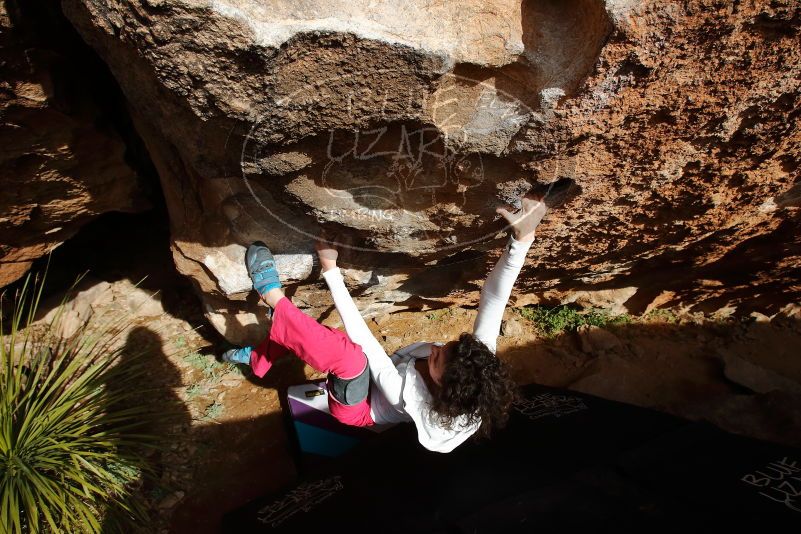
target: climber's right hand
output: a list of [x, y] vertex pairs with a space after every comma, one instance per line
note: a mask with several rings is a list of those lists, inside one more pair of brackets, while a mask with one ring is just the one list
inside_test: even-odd
[[521, 209], [517, 211], [511, 211], [511, 206], [497, 208], [495, 212], [499, 214], [508, 222], [515, 240], [529, 242], [534, 240], [536, 227], [537, 227], [548, 209], [546, 205], [542, 199], [535, 195], [528, 194], [521, 197]]
[[326, 240], [321, 236], [316, 240], [315, 248], [319, 257], [321, 267], [323, 272], [333, 269], [337, 267], [336, 261], [338, 257], [338, 252], [334, 245]]

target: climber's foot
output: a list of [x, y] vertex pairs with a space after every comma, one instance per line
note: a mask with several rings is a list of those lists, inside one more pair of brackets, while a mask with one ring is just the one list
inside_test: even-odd
[[236, 349], [229, 349], [222, 354], [221, 359], [226, 362], [250, 366], [250, 357], [253, 347], [248, 346]]
[[272, 254], [265, 244], [257, 241], [249, 246], [247, 250], [245, 259], [246, 267], [254, 288], [260, 296], [266, 300], [268, 293], [272, 292], [274, 296], [276, 290], [280, 291], [281, 286], [274, 258]]

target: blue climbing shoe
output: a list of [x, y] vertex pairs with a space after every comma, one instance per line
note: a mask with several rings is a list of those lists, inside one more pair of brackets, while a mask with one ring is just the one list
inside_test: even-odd
[[221, 359], [226, 362], [246, 365], [250, 365], [250, 357], [253, 347], [249, 346], [247, 346], [237, 349], [229, 349], [222, 354]]
[[282, 287], [281, 286], [273, 255], [264, 243], [257, 241], [249, 246], [246, 253], [245, 260], [247, 270], [253, 284], [255, 290], [262, 296], [266, 294], [269, 290]]

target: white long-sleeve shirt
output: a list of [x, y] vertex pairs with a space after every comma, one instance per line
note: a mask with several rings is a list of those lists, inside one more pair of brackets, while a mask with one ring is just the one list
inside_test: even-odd
[[[432, 396], [414, 364], [417, 358], [426, 358], [430, 355], [432, 343], [417, 342], [396, 351], [390, 358], [369, 329], [348, 292], [339, 268], [335, 268], [323, 273], [349, 338], [361, 346], [367, 358], [371, 376], [371, 415], [376, 424], [383, 424], [414, 421], [420, 443], [429, 450], [440, 452], [450, 452], [477, 431], [480, 426], [480, 421], [468, 425], [465, 415], [456, 419], [450, 428], [444, 428], [430, 409]], [[526, 254], [532, 242], [519, 242], [510, 237], [509, 243], [485, 282], [481, 292], [478, 314], [474, 326], [474, 336], [495, 352], [504, 310], [518, 275], [525, 261]]]

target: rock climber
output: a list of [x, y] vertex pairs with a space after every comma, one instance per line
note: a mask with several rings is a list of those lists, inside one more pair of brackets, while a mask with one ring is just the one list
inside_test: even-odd
[[506, 366], [495, 354], [503, 313], [511, 291], [535, 236], [535, 230], [548, 209], [563, 203], [575, 187], [573, 181], [562, 179], [543, 194], [529, 193], [520, 199], [521, 208], [513, 213], [510, 206], [495, 210], [509, 223], [511, 234], [505, 249], [484, 284], [473, 331], [446, 343], [417, 342], [398, 350], [390, 357], [372, 334], [348, 292], [337, 264], [338, 250], [328, 242], [319, 239], [316, 247], [324, 277], [346, 332], [322, 325], [298, 309], [283, 293], [273, 254], [263, 243], [255, 242], [246, 251], [245, 262], [254, 287], [261, 299], [273, 309], [272, 324], [268, 337], [258, 346], [227, 350], [222, 356], [225, 361], [249, 365], [257, 377], [264, 376], [275, 360], [289, 350], [319, 372], [327, 374], [328, 401], [331, 414], [342, 423], [359, 427], [412, 421], [415, 425], [419, 442], [430, 451], [450, 452], [474, 434], [488, 436], [491, 429], [505, 425], [516, 389]]

